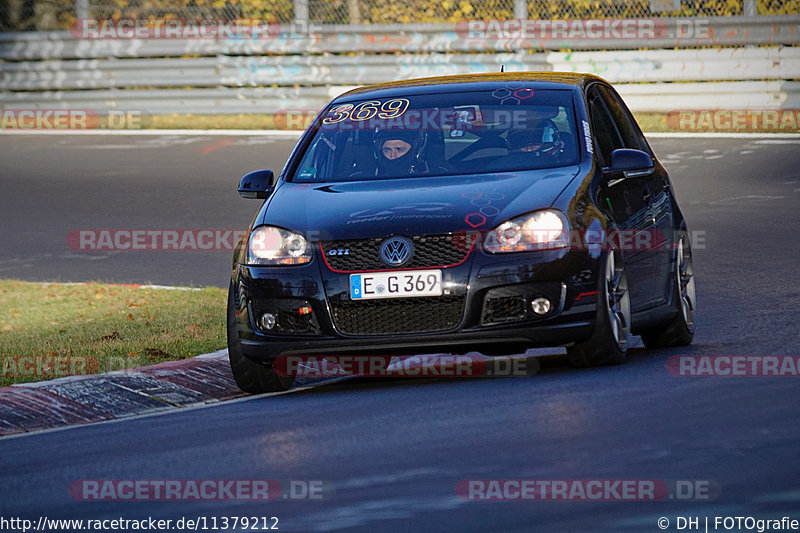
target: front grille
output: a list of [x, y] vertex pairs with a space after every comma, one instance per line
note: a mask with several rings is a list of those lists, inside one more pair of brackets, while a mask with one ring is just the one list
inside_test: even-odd
[[460, 323], [466, 297], [462, 296], [442, 296], [430, 298], [423, 297], [415, 298], [357, 301], [342, 300], [331, 304], [335, 326], [341, 333], [349, 335], [374, 335], [408, 333], [437, 332], [455, 328]]
[[[414, 256], [407, 264], [402, 265], [403, 269], [411, 268], [446, 267], [460, 263], [466, 259], [475, 241], [477, 234], [472, 231], [452, 234], [413, 236]], [[327, 241], [320, 244], [327, 264], [332, 270], [339, 271], [352, 272], [396, 269], [398, 266], [388, 266], [380, 260], [380, 245], [389, 237], [378, 237], [369, 239]]]

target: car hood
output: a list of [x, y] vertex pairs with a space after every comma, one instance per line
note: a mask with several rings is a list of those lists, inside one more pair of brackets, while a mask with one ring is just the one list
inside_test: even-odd
[[556, 198], [579, 172], [577, 164], [567, 167], [506, 173], [325, 183], [321, 184], [281, 183], [254, 224], [269, 224], [302, 233], [312, 241], [354, 239], [396, 234], [415, 235], [491, 229], [503, 221], [533, 210], [550, 207]]

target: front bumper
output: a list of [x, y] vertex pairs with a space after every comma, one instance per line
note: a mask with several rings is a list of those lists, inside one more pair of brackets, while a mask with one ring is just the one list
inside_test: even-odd
[[[559, 346], [587, 339], [593, 333], [596, 314], [599, 258], [585, 251], [560, 250], [500, 255], [493, 255], [474, 249], [463, 263], [442, 269], [444, 296], [428, 298], [405, 298], [390, 300], [351, 301], [349, 297], [349, 273], [334, 271], [319, 252], [306, 266], [271, 267], [235, 265], [233, 271], [234, 304], [242, 350], [248, 358], [270, 364], [279, 354], [308, 355], [353, 353], [378, 354], [413, 354], [443, 351], [454, 353], [477, 351], [488, 354], [517, 353], [531, 347]], [[530, 300], [543, 296], [552, 302], [551, 310], [542, 317], [531, 311]], [[266, 311], [278, 318], [272, 329], [267, 331], [259, 319]]]

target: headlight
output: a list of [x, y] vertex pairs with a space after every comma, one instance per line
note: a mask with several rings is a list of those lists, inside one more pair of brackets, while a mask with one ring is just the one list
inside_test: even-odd
[[569, 246], [569, 225], [565, 217], [561, 212], [553, 210], [542, 210], [507, 221], [501, 224], [487, 234], [484, 240], [484, 250], [493, 253], [532, 251], [562, 248]]
[[263, 226], [253, 230], [250, 234], [248, 241], [248, 263], [255, 265], [295, 265], [307, 263], [311, 260], [312, 254], [310, 245], [302, 235], [271, 226]]

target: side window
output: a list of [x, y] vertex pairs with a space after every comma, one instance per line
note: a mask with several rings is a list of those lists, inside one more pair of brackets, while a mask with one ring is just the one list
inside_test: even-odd
[[605, 86], [599, 86], [599, 91], [601, 92], [616, 123], [622, 139], [625, 148], [628, 148], [649, 151], [640, 131], [633, 118], [619, 96], [612, 90]]
[[590, 89], [589, 98], [589, 106], [590, 116], [592, 123], [592, 129], [600, 156], [604, 165], [609, 165], [613, 150], [624, 147], [622, 140], [609, 111], [599, 92], [595, 89]]

